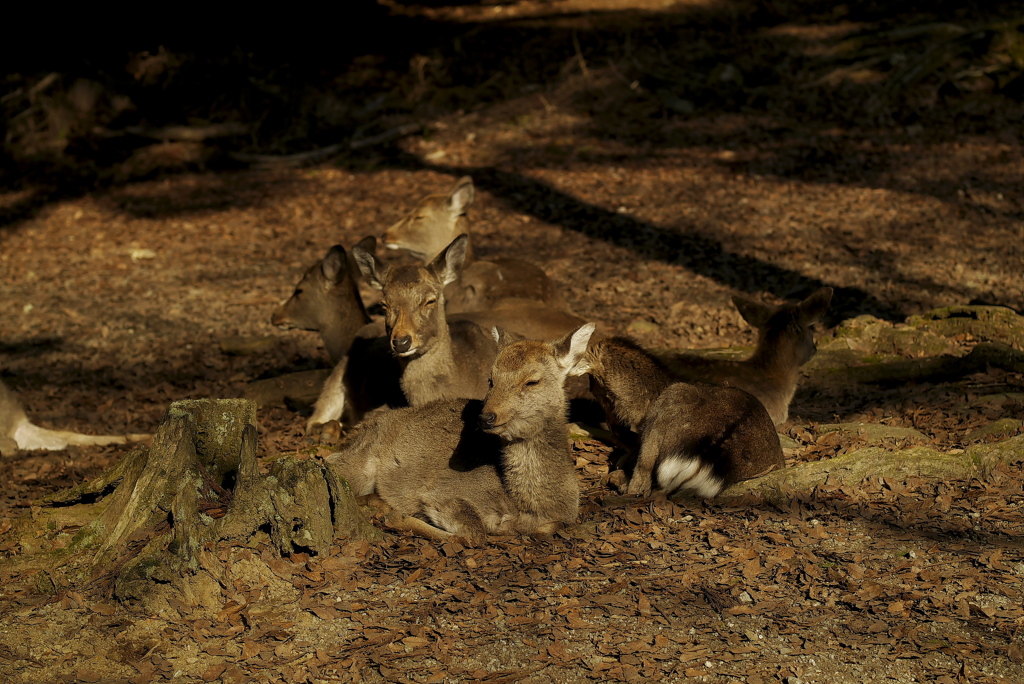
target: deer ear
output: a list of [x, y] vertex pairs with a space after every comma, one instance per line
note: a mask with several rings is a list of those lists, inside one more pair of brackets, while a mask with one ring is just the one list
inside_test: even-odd
[[449, 209], [453, 216], [462, 216], [475, 199], [475, 190], [472, 179], [468, 176], [464, 176], [458, 180], [447, 198], [447, 204]]
[[775, 312], [773, 308], [745, 297], [737, 296], [733, 296], [732, 300], [742, 318], [752, 326], [756, 328], [764, 328], [771, 316]]
[[801, 321], [805, 323], [810, 323], [821, 319], [827, 310], [833, 294], [833, 288], [829, 287], [824, 287], [817, 290], [798, 305], [800, 312]]
[[321, 272], [328, 282], [333, 283], [339, 282], [343, 279], [347, 272], [347, 262], [348, 258], [346, 252], [343, 247], [339, 245], [334, 245], [327, 253], [321, 261]]
[[385, 265], [378, 261], [376, 257], [370, 252], [357, 245], [352, 250], [353, 258], [363, 276], [371, 287], [378, 290], [383, 290], [384, 284], [389, 268]]
[[498, 351], [500, 351], [505, 347], [515, 341], [515, 338], [502, 328], [494, 325], [491, 330], [491, 334], [497, 345]]
[[431, 263], [427, 268], [441, 281], [443, 285], [447, 285], [459, 278], [465, 259], [468, 246], [469, 236], [465, 232], [454, 239]]
[[377, 241], [376, 237], [372, 235], [368, 235], [363, 238], [352, 247], [358, 247], [371, 254], [376, 254], [377, 246]]
[[589, 365], [586, 360], [588, 345], [596, 327], [594, 323], [588, 322], [553, 343], [556, 361], [565, 370], [567, 375], [575, 376], [585, 374], [589, 369]]

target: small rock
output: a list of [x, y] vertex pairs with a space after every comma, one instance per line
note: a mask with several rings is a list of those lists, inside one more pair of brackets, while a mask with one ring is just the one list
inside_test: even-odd
[[627, 332], [638, 335], [653, 335], [658, 334], [661, 330], [661, 326], [656, 323], [643, 319], [637, 319], [630, 323], [627, 329]]
[[740, 603], [751, 604], [754, 602], [752, 597], [747, 591], [744, 591], [738, 596]]
[[779, 433], [778, 435], [782, 449], [798, 449], [802, 447], [802, 444], [793, 438], [785, 434]]

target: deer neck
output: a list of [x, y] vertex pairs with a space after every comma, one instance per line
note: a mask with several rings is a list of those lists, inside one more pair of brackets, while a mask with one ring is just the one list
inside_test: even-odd
[[[448, 398], [447, 392], [453, 381], [457, 381], [456, 367], [450, 332], [445, 322], [438, 327], [437, 333], [429, 349], [418, 356], [399, 359], [403, 369], [401, 384], [403, 391], [411, 405], [419, 405], [435, 399]], [[443, 312], [443, 302], [439, 302], [439, 311]]]
[[354, 300], [343, 306], [338, 305], [326, 307], [325, 318], [321, 324], [320, 333], [326, 349], [332, 361], [336, 362], [347, 355], [358, 331], [371, 321], [357, 290]]
[[783, 379], [791, 379], [797, 376], [799, 369], [799, 364], [795, 362], [790, 345], [783, 344], [776, 340], [770, 340], [762, 336], [758, 338], [758, 343], [754, 352], [745, 363], [770, 375]]
[[531, 437], [506, 443], [503, 449], [503, 473], [507, 490], [520, 509], [529, 512], [536, 512], [544, 508], [544, 501], [541, 495], [558, 470], [563, 470], [571, 463], [564, 419], [552, 418]]

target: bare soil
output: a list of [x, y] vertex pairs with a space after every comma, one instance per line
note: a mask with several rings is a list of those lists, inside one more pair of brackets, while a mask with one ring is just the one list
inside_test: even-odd
[[[278, 331], [268, 324], [272, 309], [328, 247], [381, 233], [419, 198], [472, 174], [479, 192], [470, 216], [478, 256], [514, 255], [539, 263], [560, 283], [575, 312], [654, 347], [687, 349], [750, 346], [755, 338], [729, 301], [737, 293], [777, 302], [830, 284], [837, 292], [822, 338], [843, 321], [868, 314], [889, 325], [937, 307], [980, 303], [1024, 311], [1024, 104], [1008, 63], [919, 31], [911, 39], [878, 32], [951, 23], [978, 32], [1024, 17], [1015, 3], [819, 7], [816, 3], [691, 3], [525, 0], [502, 3], [373, 3], [368, 32], [401, 24], [411, 38], [363, 55], [361, 45], [318, 70], [298, 58], [256, 85], [232, 101], [234, 79], [204, 101], [203, 65], [236, 65], [221, 54], [153, 49], [114, 75], [97, 56], [91, 82], [102, 84], [84, 133], [53, 138], [53, 117], [77, 107], [72, 70], [32, 100], [28, 91], [48, 73], [37, 65], [8, 75], [8, 133], [0, 193], [0, 370], [37, 424], [96, 433], [152, 432], [171, 400], [239, 396], [251, 380], [328, 365], [315, 334]], [[498, 539], [479, 549], [390, 535], [378, 544], [340, 540], [329, 556], [276, 558], [264, 541], [214, 550], [231, 581], [196, 581], [195, 595], [116, 602], [103, 582], [82, 586], [21, 568], [27, 550], [7, 534], [39, 497], [93, 477], [121, 457], [117, 447], [16, 454], [0, 461], [0, 679], [12, 682], [443, 682], [699, 681], [704, 682], [1024, 682], [1024, 462], [966, 479], [914, 477], [818, 487], [778, 502], [635, 501], [617, 498], [607, 483], [609, 446], [581, 440], [574, 447], [585, 491], [580, 525], [549, 541]], [[822, 423], [862, 422], [917, 429], [921, 438], [879, 441], [896, 459], [911, 442], [946, 453], [1022, 433], [1024, 374], [992, 368], [963, 377], [907, 384], [804, 387], [780, 431], [795, 440], [786, 451], [790, 466], [834, 457], [866, 445], [855, 433], [818, 430]], [[275, 406], [259, 410], [261, 458], [330, 453], [305, 441], [302, 412]], [[196, 142], [111, 136], [123, 127], [256, 120], [252, 135]], [[300, 153], [341, 142], [343, 149], [300, 166], [238, 156]], [[420, 132], [364, 147], [348, 145], [413, 120]], [[41, 529], [36, 549], [61, 549], [76, 529]], [[942, 56], [914, 80], [902, 69], [923, 53]], [[118, 78], [132, 81], [133, 108], [117, 109]], [[843, 41], [860, 36], [866, 53], [841, 60]], [[267, 338], [248, 353], [227, 353], [237, 341]], [[980, 341], [962, 335], [947, 342], [961, 354]], [[976, 432], [1003, 418], [1013, 419], [1001, 433]]]

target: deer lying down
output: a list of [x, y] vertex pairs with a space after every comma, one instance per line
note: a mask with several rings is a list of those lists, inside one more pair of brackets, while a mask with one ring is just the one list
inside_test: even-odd
[[[475, 259], [471, 246], [467, 246], [464, 272], [446, 287], [447, 312], [451, 313], [486, 311], [529, 302], [534, 304], [539, 303], [556, 310], [569, 311], [568, 307], [555, 284], [540, 267], [520, 259], [500, 258], [486, 261]], [[458, 180], [448, 195], [440, 194], [430, 195], [421, 200], [411, 212], [386, 230], [384, 238], [385, 247], [389, 249], [403, 249], [420, 257], [424, 263], [430, 263], [459, 235], [469, 233], [469, 225], [465, 214], [475, 197], [475, 191], [471, 177], [466, 176]]]
[[[283, 329], [300, 329], [318, 331], [336, 367], [325, 383], [307, 425], [307, 431], [334, 419], [355, 425], [367, 411], [383, 405], [399, 406], [405, 403], [399, 383], [401, 368], [391, 353], [383, 324], [369, 321], [356, 280], [359, 270], [341, 245], [336, 245], [329, 250], [323, 259], [310, 267], [296, 286], [290, 298], [273, 313], [270, 323]], [[496, 326], [531, 339], [548, 339], [557, 337], [582, 325], [584, 320], [567, 312], [529, 301], [515, 302], [507, 300], [501, 310], [448, 315], [448, 319], [463, 328], [472, 323], [486, 331]], [[373, 255], [376, 242], [369, 236], [355, 246]]]
[[583, 365], [591, 376], [591, 389], [606, 412], [610, 425], [621, 425], [639, 434], [639, 453], [626, 494], [648, 496], [655, 490], [669, 495], [684, 491], [708, 498], [714, 497], [732, 483], [753, 477], [783, 465], [783, 456], [777, 433], [765, 407], [747, 392], [733, 388], [675, 382], [665, 367], [648, 352], [630, 340], [616, 337], [597, 341], [591, 347]]
[[[271, 317], [271, 324], [285, 330], [298, 329], [320, 332], [331, 361], [336, 363], [348, 354], [349, 348], [363, 327], [371, 323], [371, 319], [367, 312], [360, 294], [357, 279], [359, 271], [353, 260], [341, 245], [334, 245], [321, 260], [309, 267], [288, 299], [274, 311]], [[376, 239], [372, 237], [363, 238], [356, 246], [372, 254], [376, 248]]]
[[755, 352], [745, 361], [709, 359], [683, 353], [659, 355], [672, 376], [679, 380], [691, 382], [702, 382], [741, 389], [757, 397], [764, 405], [776, 425], [787, 421], [789, 408], [799, 380], [799, 370], [816, 352], [812, 324], [822, 318], [828, 307], [833, 291], [831, 287], [823, 287], [799, 303], [772, 307], [740, 297], [732, 298], [742, 317], [760, 332]]
[[30, 421], [14, 394], [0, 381], [0, 455], [7, 455], [16, 450], [60, 450], [72, 445], [107, 445], [150, 440], [152, 436], [147, 434], [111, 435], [86, 435], [71, 431], [53, 430], [37, 426]]
[[491, 372], [491, 387], [484, 400], [444, 400], [370, 416], [341, 449], [327, 458], [327, 465], [348, 482], [356, 496], [376, 494], [397, 514], [404, 517], [404, 526], [439, 540], [456, 534], [478, 543], [487, 534], [549, 534], [577, 520], [580, 488], [569, 454], [565, 417], [567, 406], [564, 383], [567, 376], [580, 374], [579, 365], [595, 326], [588, 324], [554, 342], [514, 341], [494, 330], [499, 351]]

